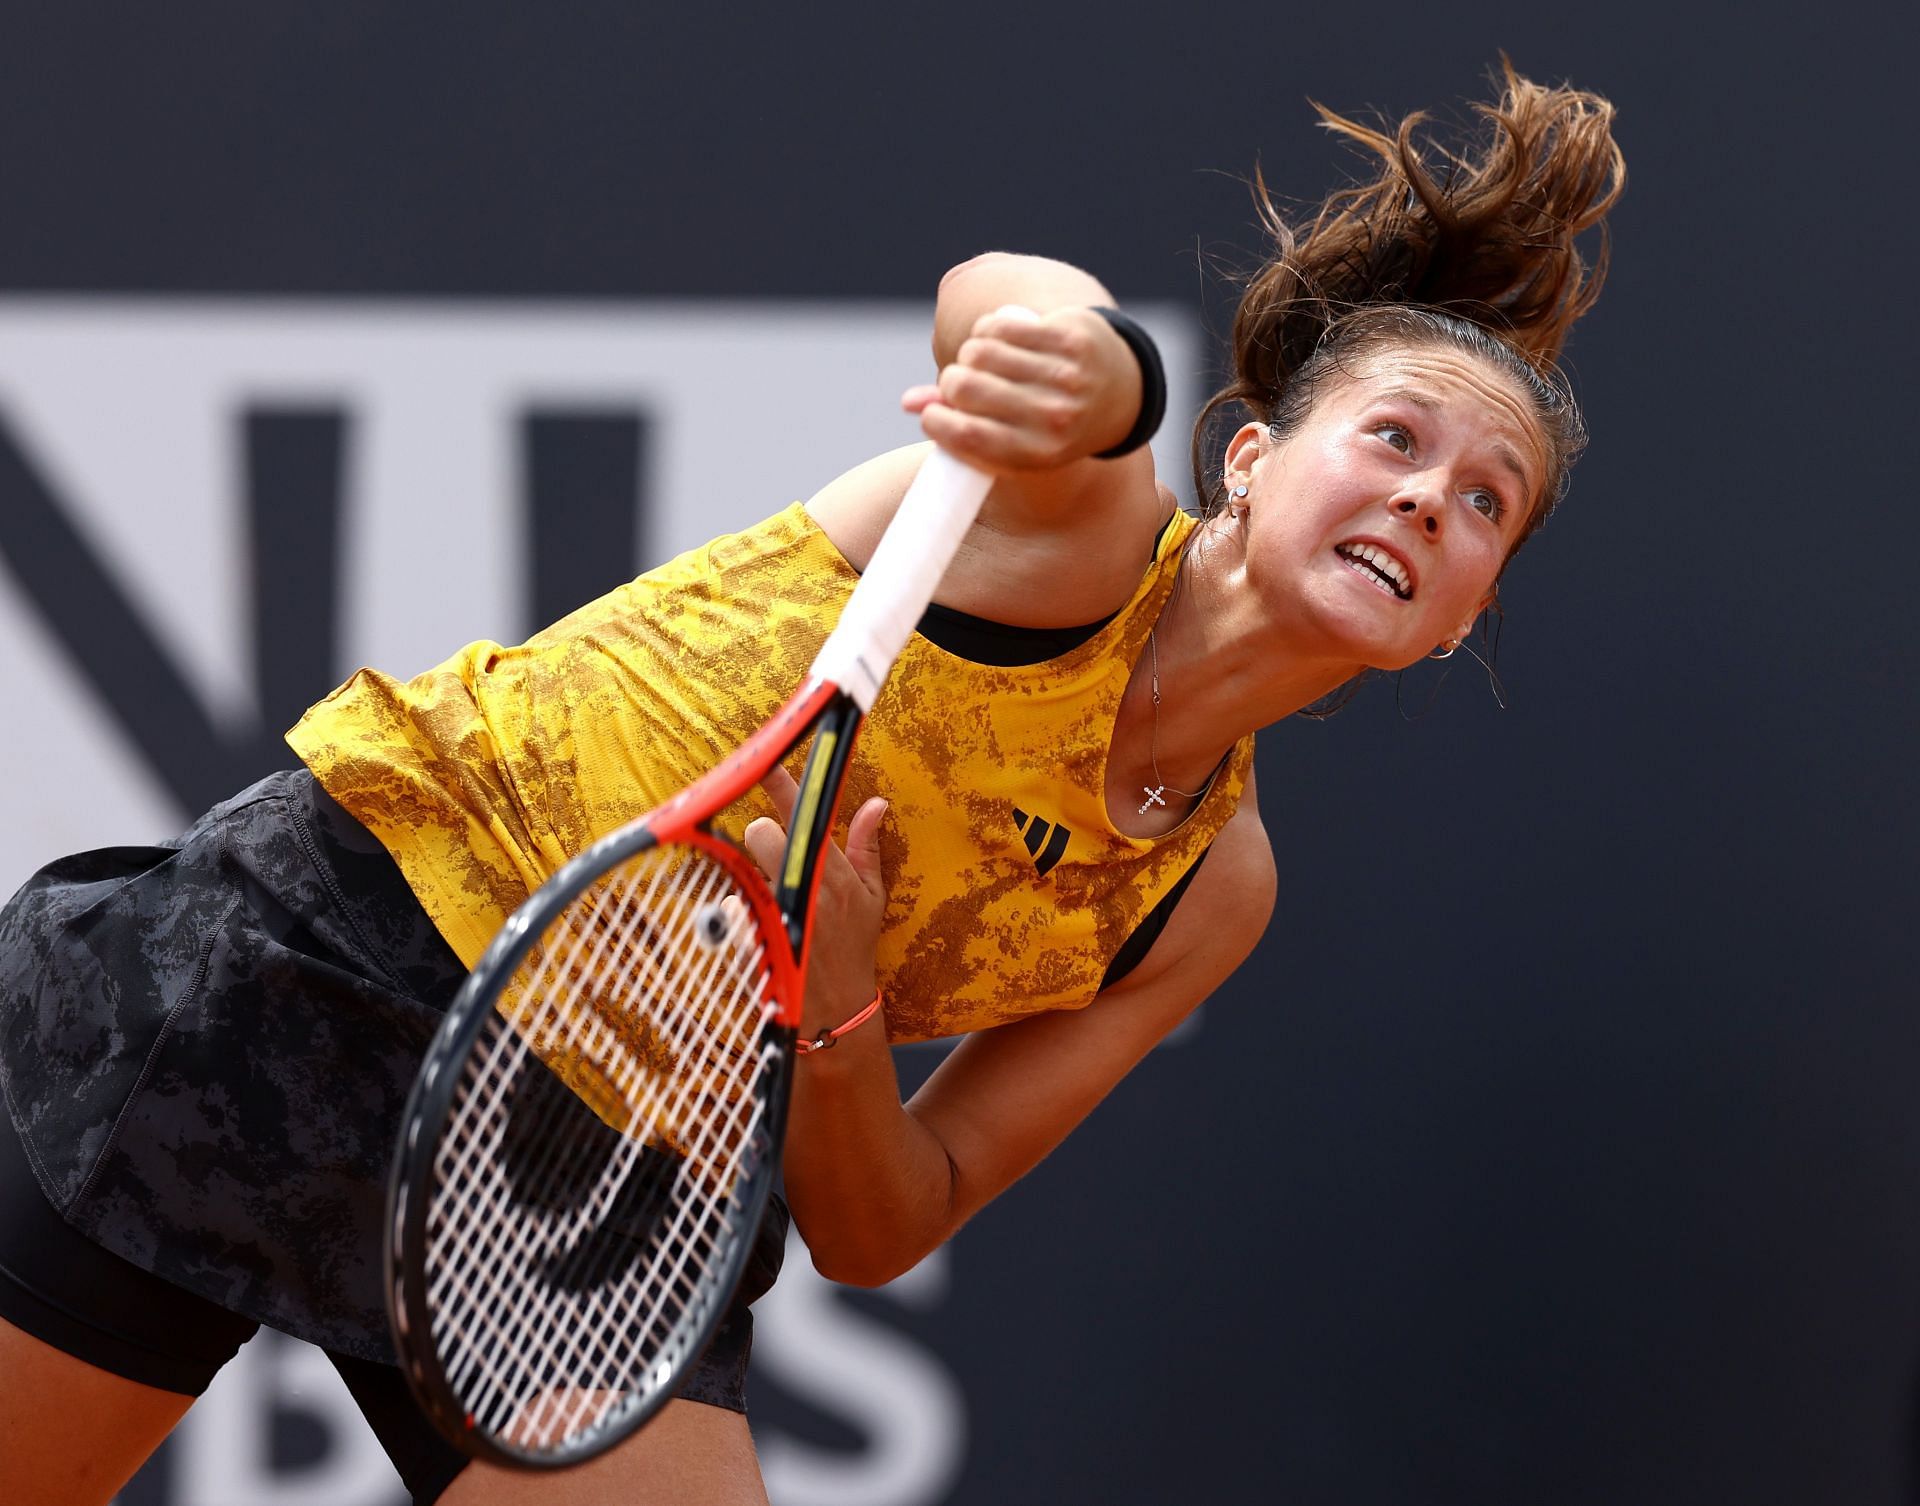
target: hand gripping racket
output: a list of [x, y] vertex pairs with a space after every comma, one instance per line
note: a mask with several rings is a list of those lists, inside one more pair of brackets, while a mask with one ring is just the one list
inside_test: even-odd
[[[985, 498], [991, 479], [936, 449], [927, 458], [803, 685], [762, 729], [706, 776], [566, 863], [508, 921], [463, 986], [427, 1054], [409, 1099], [390, 1189], [385, 1268], [392, 1326], [409, 1383], [442, 1433], [472, 1456], [519, 1467], [560, 1467], [592, 1457], [636, 1430], [672, 1397], [729, 1305], [774, 1180], [786, 1116], [819, 856], [830, 840], [838, 794], [857, 730]], [[816, 735], [798, 791], [778, 884], [768, 885], [751, 859], [710, 824], [812, 731]]]

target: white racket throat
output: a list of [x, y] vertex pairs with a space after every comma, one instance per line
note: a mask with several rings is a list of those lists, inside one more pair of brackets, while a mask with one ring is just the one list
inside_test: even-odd
[[993, 485], [993, 477], [935, 447], [922, 464], [834, 628], [813, 663], [812, 675], [843, 687], [864, 712], [869, 711], [893, 663], [912, 634]]

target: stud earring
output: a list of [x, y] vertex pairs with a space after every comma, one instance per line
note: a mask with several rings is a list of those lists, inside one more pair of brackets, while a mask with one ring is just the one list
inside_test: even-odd
[[1229, 495], [1228, 512], [1230, 517], [1237, 520], [1245, 515], [1246, 507], [1234, 505], [1246, 498], [1248, 494], [1248, 488], [1243, 484], [1232, 489]]

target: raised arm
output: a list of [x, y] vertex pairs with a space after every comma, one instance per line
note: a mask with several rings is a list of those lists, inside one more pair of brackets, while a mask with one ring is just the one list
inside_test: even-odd
[[[1117, 447], [1128, 435], [1144, 399], [1140, 365], [1124, 341], [1095, 309], [1115, 305], [1111, 293], [1089, 273], [1050, 258], [996, 252], [983, 254], [951, 269], [941, 280], [931, 341], [939, 380], [906, 395], [909, 409], [921, 412], [926, 434], [955, 453], [1008, 477], [1022, 476], [1040, 493], [1114, 484], [1116, 460], [1087, 468], [1075, 464]], [[1032, 311], [1039, 319], [1026, 319], [1008, 309]]]
[[[1109, 290], [1085, 271], [1048, 258], [991, 252], [953, 267], [941, 281], [932, 334], [938, 380], [909, 389], [902, 400], [928, 437], [999, 478], [937, 599], [980, 616], [1027, 625], [1068, 625], [1110, 613], [1128, 598], [1173, 503], [1156, 485], [1150, 452], [1143, 446], [1115, 459], [1095, 458], [1128, 438], [1142, 410], [1141, 365], [1123, 337], [1094, 309], [1114, 305]], [[891, 452], [848, 471], [808, 500], [807, 509], [856, 568], [864, 566], [926, 451], [923, 444]], [[1036, 318], [1006, 312], [1011, 306], [1032, 311]]]

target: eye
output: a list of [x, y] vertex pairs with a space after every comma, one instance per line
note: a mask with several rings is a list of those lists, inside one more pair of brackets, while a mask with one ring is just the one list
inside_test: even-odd
[[1411, 432], [1397, 423], [1386, 423], [1375, 426], [1373, 432], [1389, 445], [1404, 454], [1411, 454], [1413, 446]]
[[1471, 505], [1492, 521], [1498, 523], [1504, 515], [1505, 509], [1501, 499], [1494, 493], [1481, 488], [1469, 493], [1468, 499]]

